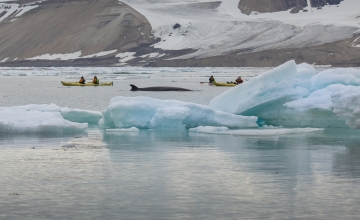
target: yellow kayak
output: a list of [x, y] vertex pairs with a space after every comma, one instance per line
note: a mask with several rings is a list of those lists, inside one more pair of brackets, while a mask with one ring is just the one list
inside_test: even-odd
[[219, 82], [213, 82], [212, 84], [216, 86], [235, 86], [238, 84], [233, 83]]
[[112, 86], [113, 84], [113, 82], [104, 82], [99, 84], [95, 84], [91, 82], [85, 83], [87, 84], [82, 84], [78, 82], [67, 82], [61, 81], [61, 83], [65, 86]]

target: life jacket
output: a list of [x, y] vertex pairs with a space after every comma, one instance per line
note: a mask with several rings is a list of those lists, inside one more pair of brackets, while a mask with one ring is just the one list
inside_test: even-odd
[[85, 83], [85, 79], [83, 78], [82, 77], [79, 81], [79, 83]]
[[243, 83], [243, 80], [241, 79], [236, 79], [236, 83], [239, 84]]
[[99, 80], [97, 79], [93, 79], [93, 83], [95, 84], [99, 84]]

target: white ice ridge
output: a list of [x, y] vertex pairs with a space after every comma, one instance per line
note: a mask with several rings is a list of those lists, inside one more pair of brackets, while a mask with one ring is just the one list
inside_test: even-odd
[[204, 105], [174, 100], [161, 100], [148, 97], [116, 97], [112, 98], [108, 107], [102, 112], [103, 116], [99, 123], [102, 127], [111, 128], [129, 128], [133, 127], [145, 129], [151, 128], [156, 129], [174, 129], [191, 128], [199, 126], [225, 126], [231, 128], [254, 128], [258, 127], [257, 122], [257, 117], [249, 117], [231, 114], [214, 110]]
[[54, 104], [28, 104], [30, 105], [18, 106], [11, 107], [9, 108], [16, 109], [21, 109], [29, 111], [34, 110], [36, 110], [42, 112], [59, 112], [65, 120], [68, 120], [74, 122], [82, 123], [97, 124], [99, 120], [100, 120], [102, 116], [101, 112], [88, 110], [77, 109], [73, 109], [65, 107], [62, 108]]
[[232, 130], [226, 127], [220, 127], [204, 126], [200, 126], [198, 127], [189, 129], [190, 132], [204, 133], [211, 134], [235, 135], [242, 136], [268, 136], [281, 135], [288, 134], [307, 133], [319, 131], [323, 131], [325, 129], [321, 128], [284, 128], [274, 127], [270, 128], [246, 129], [242, 129]]
[[[234, 114], [252, 116], [256, 116], [266, 124], [271, 125], [293, 127], [315, 127], [319, 128], [334, 127], [345, 127], [345, 117], [347, 120], [347, 124], [352, 127], [357, 127], [357, 122], [349, 122], [358, 116], [358, 104], [354, 101], [359, 96], [360, 76], [360, 70], [352, 68], [342, 68], [326, 70], [316, 74], [315, 68], [305, 63], [296, 65], [294, 61], [290, 61], [265, 73], [259, 75], [242, 84], [235, 87], [218, 96], [211, 100], [209, 106], [212, 108]], [[352, 94], [351, 96], [346, 96], [346, 91]]]
[[17, 108], [2, 108], [0, 111], [0, 133], [20, 133], [24, 134], [47, 133], [67, 133], [82, 132], [88, 127], [88, 123], [78, 123], [69, 121], [64, 119], [59, 112], [45, 112], [37, 110], [28, 110]]
[[338, 116], [343, 117], [346, 119], [346, 124], [352, 128], [360, 128], [360, 87], [350, 87], [339, 92], [338, 92], [331, 95], [332, 101], [334, 105], [334, 111]]

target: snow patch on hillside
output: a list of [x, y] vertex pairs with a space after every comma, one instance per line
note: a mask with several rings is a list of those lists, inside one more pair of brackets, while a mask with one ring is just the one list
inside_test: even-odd
[[98, 53], [85, 56], [81, 57], [82, 58], [88, 58], [99, 57], [104, 56], [118, 52], [117, 51], [117, 49], [109, 51], [103, 51]]
[[[291, 15], [290, 10], [282, 12], [246, 15], [241, 13], [238, 7], [239, 0], [216, 1], [200, 0], [189, 1], [181, 0], [166, 1], [162, 0], [122, 0], [126, 3], [144, 15], [152, 25], [154, 35], [162, 39], [153, 47], [169, 50], [178, 50], [192, 48], [197, 50], [197, 52], [177, 58], [199, 58], [226, 54], [234, 51], [251, 52], [283, 48], [297, 48], [313, 46], [334, 42], [352, 37], [354, 32], [360, 28], [360, 24], [356, 18], [359, 14], [360, 0], [347, 0], [336, 6], [326, 6], [321, 9], [307, 7], [307, 12], [303, 11]], [[176, 24], [180, 24], [179, 28], [174, 28]]]
[[0, 4], [0, 22], [7, 18], [11, 18], [13, 19], [9, 22], [13, 22], [14, 21], [22, 15], [31, 10], [38, 7], [40, 5], [23, 5], [11, 3], [2, 3], [8, 1], [1, 1]]
[[81, 51], [79, 51], [77, 52], [65, 54], [46, 54], [38, 56], [32, 58], [28, 58], [28, 60], [70, 60], [79, 58], [81, 55]]
[[74, 52], [75, 53], [59, 54], [46, 54], [30, 58], [27, 58], [27, 60], [70, 60], [87, 58], [91, 58], [104, 56], [112, 54], [117, 52], [116, 48], [115, 50], [107, 51], [103, 51], [98, 53], [85, 56], [81, 57], [82, 51]]

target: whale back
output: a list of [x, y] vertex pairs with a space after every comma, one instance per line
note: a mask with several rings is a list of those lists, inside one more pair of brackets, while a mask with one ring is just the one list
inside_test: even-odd
[[188, 89], [177, 87], [151, 87], [139, 88], [136, 86], [132, 84], [130, 84], [131, 88], [130, 92], [131, 91], [193, 91]]

